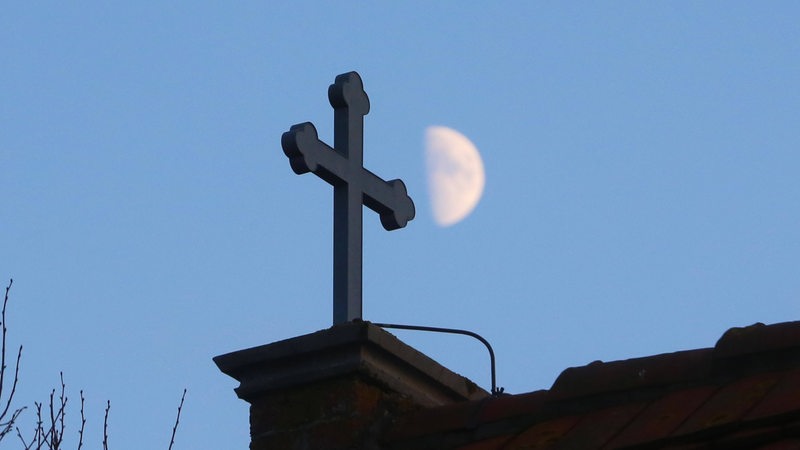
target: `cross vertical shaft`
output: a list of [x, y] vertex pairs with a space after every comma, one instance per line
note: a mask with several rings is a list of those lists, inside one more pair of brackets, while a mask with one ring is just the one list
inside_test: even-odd
[[[334, 240], [333, 263], [333, 323], [344, 323], [362, 317], [363, 220], [362, 204], [363, 200], [363, 191], [359, 177], [355, 176], [334, 185], [334, 219], [333, 234]], [[347, 165], [350, 173], [358, 173], [363, 166], [363, 119], [369, 108], [368, 100], [366, 100], [366, 111], [359, 110], [358, 105], [349, 105], [351, 100], [342, 94], [340, 103], [334, 92], [337, 87], [336, 83], [329, 88], [329, 98], [334, 110], [334, 150], [347, 160]]]
[[369, 101], [360, 77], [355, 71], [337, 76], [328, 90], [329, 101], [334, 110], [334, 149], [319, 140], [315, 126], [308, 122], [295, 125], [282, 135], [281, 144], [293, 170], [296, 174], [314, 173], [334, 187], [334, 233], [333, 324], [345, 323], [362, 317], [362, 233], [363, 221], [362, 204], [378, 213], [383, 227], [389, 231], [403, 228], [415, 215], [415, 208], [403, 182], [398, 179], [385, 181], [363, 167], [363, 133], [364, 117], [369, 111]]

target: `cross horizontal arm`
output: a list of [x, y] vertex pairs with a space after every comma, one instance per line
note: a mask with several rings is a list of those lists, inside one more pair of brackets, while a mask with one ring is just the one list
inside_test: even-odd
[[[393, 230], [405, 227], [408, 221], [415, 217], [415, 207], [402, 180], [392, 180], [387, 182], [371, 172], [361, 167], [353, 168], [347, 160], [318, 138], [317, 131], [313, 124], [307, 122], [290, 127], [290, 131], [283, 133], [281, 141], [284, 152], [289, 159], [292, 168], [297, 175], [312, 172], [330, 184], [351, 183], [358, 186], [363, 194], [363, 204], [379, 214], [383, 227], [387, 230]], [[349, 173], [354, 170], [359, 173]]]
[[295, 174], [303, 174], [309, 172], [314, 173], [333, 186], [347, 179], [349, 167], [348, 161], [319, 139], [317, 131], [313, 124], [309, 122], [294, 125], [282, 135], [281, 142], [284, 153], [290, 160], [290, 164]]
[[363, 168], [365, 178], [363, 185], [364, 204], [380, 215], [380, 219], [384, 228], [390, 231], [405, 227], [407, 223], [415, 217], [415, 208], [412, 199], [408, 196], [405, 184], [399, 179], [391, 180], [387, 182]]

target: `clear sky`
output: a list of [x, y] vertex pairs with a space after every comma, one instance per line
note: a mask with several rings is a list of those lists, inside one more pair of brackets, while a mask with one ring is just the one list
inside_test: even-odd
[[[710, 346], [730, 327], [800, 319], [800, 5], [796, 2], [485, 2], [481, 7], [462, 2], [180, 2], [131, 2], [7, 2], [0, 19], [0, 278], [15, 278], [9, 321], [11, 345], [25, 344], [18, 404], [44, 401], [63, 370], [72, 403], [86, 390], [88, 448], [100, 448], [103, 406], [111, 399], [110, 446], [116, 450], [166, 448], [182, 388], [189, 388], [175, 449], [245, 449], [249, 441], [247, 404], [234, 396], [235, 381], [216, 370], [212, 356], [324, 329], [331, 323], [332, 188], [313, 175], [295, 176], [280, 148], [280, 135], [294, 123], [313, 121], [322, 139], [332, 142], [332, 112], [325, 93], [336, 74], [358, 70], [373, 107], [365, 122], [365, 166], [383, 178], [403, 178], [417, 205], [417, 218], [404, 229], [386, 233], [373, 212], [365, 211], [364, 258], [364, 312], [367, 320], [464, 328], [480, 333], [493, 343], [498, 359], [498, 383], [512, 394], [548, 388], [565, 367]], [[487, 175], [484, 196], [470, 217], [450, 228], [439, 228], [432, 219], [425, 183], [423, 135], [429, 125], [449, 126], [470, 138], [481, 152]], [[400, 338], [488, 389], [488, 359], [481, 345], [466, 338], [398, 332]], [[68, 432], [77, 433], [77, 409], [69, 409]], [[32, 424], [30, 409], [20, 420]]]

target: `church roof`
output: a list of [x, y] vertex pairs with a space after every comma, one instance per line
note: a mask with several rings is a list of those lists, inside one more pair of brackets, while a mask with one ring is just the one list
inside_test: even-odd
[[550, 389], [515, 395], [504, 395], [424, 409], [402, 416], [381, 440], [391, 449], [449, 449], [472, 450], [510, 449], [613, 449], [618, 448], [721, 449], [800, 449], [800, 321], [768, 325], [759, 324], [727, 330], [714, 347], [611, 362], [598, 362], [564, 370]]

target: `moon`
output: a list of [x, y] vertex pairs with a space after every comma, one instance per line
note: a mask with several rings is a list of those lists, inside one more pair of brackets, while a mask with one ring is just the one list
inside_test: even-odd
[[441, 227], [453, 226], [471, 213], [478, 203], [482, 195], [485, 183], [484, 166], [480, 155], [474, 144], [466, 137], [457, 131], [443, 126], [429, 126], [425, 133], [425, 156], [429, 194], [434, 220]]

